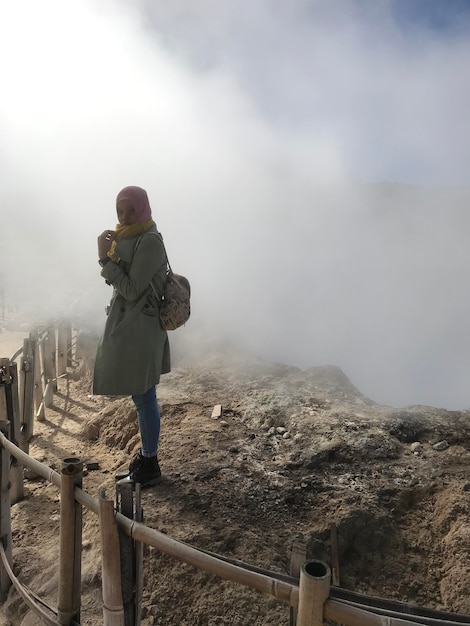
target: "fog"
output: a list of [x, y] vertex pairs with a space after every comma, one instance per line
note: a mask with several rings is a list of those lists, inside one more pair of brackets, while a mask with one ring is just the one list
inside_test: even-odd
[[263, 0], [244, 6], [234, 1], [119, 1], [2, 0], [0, 4], [2, 76], [0, 107], [0, 284], [8, 307], [36, 319], [68, 315], [100, 333], [110, 292], [98, 271], [96, 244], [98, 234], [116, 224], [115, 195], [124, 185], [135, 184], [146, 188], [174, 270], [188, 276], [192, 286], [192, 317], [187, 326], [171, 334], [176, 363], [186, 355], [203, 357], [221, 345], [225, 351], [245, 350], [257, 356], [302, 367], [331, 364], [339, 366], [365, 395], [382, 404], [426, 404], [454, 409], [470, 408], [469, 266], [469, 202], [470, 130], [466, 113], [470, 96], [470, 14], [459, 12], [460, 2], [445, 4], [456, 11], [445, 19], [429, 10], [422, 16], [403, 15], [399, 2], [332, 2]]

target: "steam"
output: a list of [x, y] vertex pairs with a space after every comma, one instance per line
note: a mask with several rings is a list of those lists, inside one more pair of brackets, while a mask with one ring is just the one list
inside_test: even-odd
[[110, 291], [101, 278], [96, 260], [96, 236], [115, 224], [114, 197], [121, 187], [133, 183], [146, 188], [174, 270], [189, 276], [193, 291], [193, 315], [188, 326], [172, 335], [176, 360], [187, 354], [203, 356], [222, 342], [227, 351], [243, 348], [262, 357], [304, 367], [327, 364], [339, 365], [364, 394], [379, 402], [394, 404], [422, 403], [455, 408], [469, 407], [470, 341], [468, 326], [470, 252], [467, 243], [469, 190], [465, 186], [469, 164], [470, 127], [464, 123], [470, 94], [470, 44], [467, 13], [438, 30], [431, 24], [403, 21], [390, 2], [379, 2], [366, 11], [361, 3], [258, 2], [243, 11], [237, 2], [121, 2], [5, 0], [0, 9], [3, 30], [0, 53], [5, 62], [0, 113], [0, 174], [1, 178], [0, 281], [6, 303], [32, 317], [72, 315], [100, 332]]

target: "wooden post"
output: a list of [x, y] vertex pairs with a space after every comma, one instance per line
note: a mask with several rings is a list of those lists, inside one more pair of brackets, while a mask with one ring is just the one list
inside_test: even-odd
[[125, 626], [123, 602], [122, 598], [120, 553], [118, 528], [115, 519], [113, 501], [108, 501], [104, 499], [105, 495], [103, 491], [98, 500], [101, 543], [102, 573], [103, 615], [103, 622], [104, 626]]
[[45, 409], [43, 399], [45, 389], [43, 386], [43, 360], [41, 357], [41, 346], [36, 338], [35, 354], [34, 365], [35, 363], [34, 376], [34, 397], [35, 401], [36, 417], [38, 421], [45, 421]]
[[[0, 446], [0, 538], [4, 548], [8, 563], [12, 566], [12, 544], [10, 498], [10, 453], [2, 446]], [[7, 571], [0, 559], [0, 602], [5, 602], [8, 591], [11, 585], [11, 581]], [[0, 420], [0, 430], [5, 437], [9, 439], [9, 434], [10, 426], [8, 420]]]
[[[306, 545], [301, 542], [296, 541], [292, 543], [291, 552], [290, 575], [298, 580], [299, 580], [301, 567], [306, 559]], [[290, 607], [290, 626], [296, 626], [297, 611], [294, 607]]]
[[337, 528], [335, 523], [331, 523], [330, 526], [331, 557], [332, 583], [335, 587], [340, 585], [339, 555], [338, 538]]
[[[2, 384], [0, 386], [0, 420], [3, 421], [8, 421], [8, 412], [6, 400], [6, 386]], [[1, 370], [0, 368], [0, 372], [1, 374]], [[0, 380], [1, 382], [1, 378], [0, 376]]]
[[56, 373], [58, 378], [67, 372], [67, 361], [68, 339], [68, 327], [66, 322], [60, 322], [58, 329], [57, 352], [57, 368]]
[[78, 338], [78, 329], [75, 325], [71, 324], [72, 344], [72, 350], [71, 354], [73, 360], [78, 361], [79, 357]]
[[[56, 374], [56, 333], [54, 328], [48, 328], [47, 333], [44, 339], [43, 346], [44, 369], [46, 382], [45, 397], [45, 407], [51, 406], [52, 402], [52, 395], [54, 391], [57, 391]], [[48, 393], [48, 386], [50, 386], [50, 393]]]
[[71, 322], [64, 322], [64, 331], [66, 335], [66, 359], [67, 367], [72, 367], [73, 363], [72, 346], [72, 326]]
[[56, 386], [56, 382], [55, 381], [51, 381], [46, 384], [46, 385], [44, 397], [44, 404], [45, 408], [52, 406], [53, 402], [54, 386]]
[[304, 563], [300, 571], [299, 594], [299, 600], [296, 626], [323, 626], [324, 622], [324, 603], [329, 598], [330, 588], [331, 572], [329, 566], [325, 563], [321, 561], [312, 561]]
[[21, 392], [21, 433], [20, 446], [22, 450], [28, 453], [29, 447], [29, 442], [34, 433], [33, 419], [34, 409], [34, 368], [35, 346], [35, 341], [31, 338], [25, 339], [23, 345], [23, 354], [21, 360], [22, 379]]
[[[5, 380], [4, 392], [5, 400], [5, 405], [4, 418], [10, 422], [10, 441], [17, 446], [20, 447], [19, 443], [21, 438], [20, 423], [17, 364], [14, 362], [9, 362], [8, 359], [0, 359], [0, 366], [8, 374]], [[13, 457], [10, 470], [11, 494], [11, 504], [15, 504], [24, 498], [23, 470], [23, 466], [17, 459]], [[2, 413], [0, 409], [0, 418]]]
[[10, 370], [10, 362], [8, 358], [0, 358], [0, 420], [9, 421], [9, 413], [7, 399], [7, 389], [10, 382], [11, 377]]
[[81, 559], [82, 533], [82, 507], [75, 499], [75, 487], [81, 487], [83, 476], [83, 463], [80, 459], [72, 457], [63, 460], [61, 467], [60, 531], [59, 562], [58, 620], [61, 625], [68, 626], [72, 620], [80, 622]]
[[[135, 626], [135, 619], [136, 611], [134, 599], [135, 577], [135, 563], [134, 542], [132, 538], [125, 534], [123, 530], [119, 528], [120, 547], [121, 557], [121, 570], [122, 592], [125, 620], [125, 626]], [[118, 510], [121, 514], [130, 519], [134, 519], [133, 483], [129, 482], [124, 479], [116, 483], [116, 497]]]
[[[135, 543], [135, 596], [135, 622], [136, 626], [140, 626], [141, 622], [143, 587], [143, 553], [144, 543], [136, 540]], [[141, 488], [140, 484], [135, 484], [135, 520], [140, 523], [143, 523], [143, 509], [141, 505]]]

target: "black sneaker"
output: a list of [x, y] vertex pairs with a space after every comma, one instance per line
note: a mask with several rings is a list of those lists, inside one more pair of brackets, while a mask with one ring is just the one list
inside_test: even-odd
[[130, 476], [135, 469], [140, 465], [141, 454], [140, 450], [135, 453], [130, 462], [128, 470], [123, 470], [119, 472], [115, 475], [115, 480], [118, 481], [126, 478], [130, 481]]
[[134, 454], [129, 465], [129, 474], [133, 472], [140, 464], [141, 463], [140, 459], [142, 458], [141, 452], [140, 450]]
[[131, 462], [129, 477], [134, 483], [140, 483], [141, 487], [149, 486], [153, 485], [159, 481], [161, 477], [161, 471], [158, 462], [157, 457], [145, 457], [138, 453], [138, 458], [134, 457]]

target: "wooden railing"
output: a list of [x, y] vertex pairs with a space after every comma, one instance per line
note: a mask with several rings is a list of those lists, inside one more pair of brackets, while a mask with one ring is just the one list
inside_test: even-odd
[[[45, 625], [68, 625], [80, 623], [80, 611], [82, 506], [99, 516], [101, 544], [102, 572], [103, 622], [106, 626], [139, 626], [143, 585], [142, 564], [144, 543], [202, 570], [274, 597], [286, 603], [291, 609], [291, 626], [320, 626], [324, 621], [349, 626], [402, 626], [420, 624], [439, 626], [470, 625], [470, 617], [417, 608], [400, 603], [369, 598], [330, 586], [331, 568], [322, 561], [307, 561], [302, 550], [293, 555], [290, 576], [264, 570], [236, 560], [195, 548], [148, 527], [142, 523], [142, 511], [139, 486], [125, 481], [118, 481], [116, 503], [106, 500], [104, 492], [96, 499], [82, 489], [83, 462], [77, 457], [63, 459], [59, 473], [29, 456], [29, 443], [34, 431], [34, 418], [41, 420], [51, 403], [59, 378], [67, 375], [67, 369], [78, 361], [71, 324], [61, 323], [32, 333], [13, 357], [0, 359], [0, 601], [4, 602], [12, 582], [24, 601]], [[59, 583], [57, 607], [47, 606], [13, 574], [11, 506], [23, 498], [23, 470], [24, 466], [60, 489]]]

